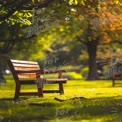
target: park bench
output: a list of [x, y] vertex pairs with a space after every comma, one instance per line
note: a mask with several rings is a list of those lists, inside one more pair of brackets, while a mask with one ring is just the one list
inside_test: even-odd
[[[18, 60], [9, 59], [8, 61], [7, 59], [7, 62], [12, 74], [15, 81], [15, 86], [16, 84], [15, 90], [15, 94], [14, 99], [16, 99], [20, 97], [18, 96], [31, 95], [38, 95], [39, 97], [43, 97], [43, 93], [57, 93], [64, 94], [63, 84], [67, 82], [68, 79], [67, 78], [63, 78], [62, 73], [64, 73], [67, 71], [65, 70], [59, 70], [55, 71], [47, 70], [42, 70], [39, 65], [38, 62], [34, 61], [30, 61]], [[36, 85], [37, 85], [37, 92], [21, 92], [21, 85], [33, 85], [31, 84]], [[59, 86], [58, 90], [53, 90], [55, 89], [51, 90], [52, 89], [45, 90], [43, 89], [44, 85], [45, 84], [58, 84]], [[48, 79], [43, 78], [43, 75], [46, 74], [51, 74], [53, 73], [57, 73], [58, 75], [58, 77], [56, 78], [46, 78]]]
[[118, 80], [122, 80], [122, 73], [113, 73], [112, 76], [112, 85], [114, 88], [115, 84], [122, 84], [116, 81]]

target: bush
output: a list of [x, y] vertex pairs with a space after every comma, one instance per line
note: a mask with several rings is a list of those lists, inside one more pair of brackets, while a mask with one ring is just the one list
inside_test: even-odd
[[66, 74], [62, 76], [69, 78], [67, 79], [82, 79], [82, 75], [78, 73], [74, 72], [68, 72], [63, 74]]
[[89, 69], [88, 67], [84, 67], [83, 69], [82, 67], [81, 74], [85, 80], [87, 78]]

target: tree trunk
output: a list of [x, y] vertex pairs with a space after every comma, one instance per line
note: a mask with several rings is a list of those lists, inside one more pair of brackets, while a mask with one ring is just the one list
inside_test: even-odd
[[91, 40], [93, 41], [88, 41], [87, 44], [88, 53], [89, 57], [89, 70], [87, 78], [87, 80], [94, 80], [98, 79], [97, 69], [96, 60], [96, 56], [98, 41], [96, 40]]
[[2, 68], [2, 60], [3, 62], [2, 54], [0, 54], [0, 85], [6, 82], [5, 78], [3, 77]]

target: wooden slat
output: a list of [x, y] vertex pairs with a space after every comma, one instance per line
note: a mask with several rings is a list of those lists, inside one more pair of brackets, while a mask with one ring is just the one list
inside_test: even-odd
[[14, 70], [19, 71], [23, 71], [32, 70], [30, 71], [35, 70], [37, 71], [38, 70], [39, 72], [40, 68], [30, 67], [31, 68], [27, 67], [29, 68], [25, 67], [14, 67]]
[[34, 74], [39, 72], [40, 70], [41, 69], [38, 69], [34, 70], [16, 70], [17, 74], [22, 73], [30, 73], [28, 74], [33, 73], [34, 73]]
[[36, 73], [35, 75], [33, 74], [34, 75], [30, 74], [20, 74], [18, 75], [19, 79], [28, 79], [26, 78], [31, 79], [36, 79]]
[[122, 76], [122, 73], [120, 72], [118, 73], [113, 73], [113, 76]]
[[33, 61], [29, 61], [19, 60], [15, 60], [11, 59], [11, 62], [14, 63], [27, 64], [39, 64], [37, 62]]
[[39, 68], [39, 65], [38, 64], [34, 65], [30, 64], [20, 64], [16, 63], [18, 64], [13, 63], [13, 66], [16, 67], [32, 67]]
[[117, 75], [113, 77], [113, 79], [117, 80], [121, 79], [120, 80], [122, 79], [122, 75]]

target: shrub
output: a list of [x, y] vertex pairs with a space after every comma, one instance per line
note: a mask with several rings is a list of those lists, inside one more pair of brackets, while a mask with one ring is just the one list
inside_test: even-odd
[[84, 79], [86, 79], [88, 74], [89, 68], [87, 67], [85, 67], [81, 69], [81, 75], [82, 75]]
[[67, 72], [66, 74], [65, 72], [65, 75], [62, 76], [69, 78], [67, 79], [82, 79], [82, 75], [78, 73], [74, 72]]

